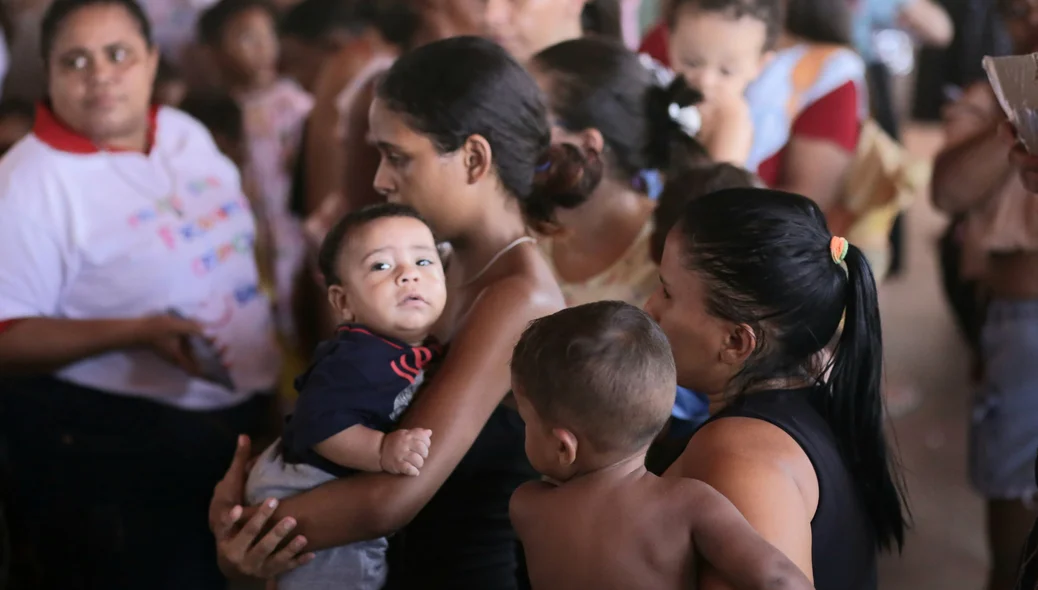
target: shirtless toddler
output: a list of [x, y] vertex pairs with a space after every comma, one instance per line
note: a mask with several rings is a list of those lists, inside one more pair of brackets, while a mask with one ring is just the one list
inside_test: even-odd
[[512, 359], [512, 385], [520, 413], [526, 424], [526, 452], [534, 468], [545, 476], [546, 481], [528, 483], [517, 490], [511, 499], [510, 516], [524, 546], [533, 590], [588, 588], [636, 590], [688, 589], [695, 586], [697, 554], [713, 566], [737, 589], [810, 589], [811, 583], [788, 558], [761, 538], [726, 498], [700, 480], [656, 477], [643, 465], [648, 447], [669, 417], [675, 396], [675, 368], [670, 346], [660, 328], [641, 310], [620, 302], [600, 302], [567, 309], [533, 322], [520, 339]]

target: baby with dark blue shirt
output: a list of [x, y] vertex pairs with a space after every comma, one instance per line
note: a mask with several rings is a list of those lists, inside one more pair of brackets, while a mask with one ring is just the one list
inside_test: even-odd
[[[257, 503], [268, 497], [287, 497], [337, 478], [363, 471], [418, 476], [431, 445], [431, 430], [393, 428], [424, 379], [424, 369], [441, 351], [428, 336], [447, 302], [444, 271], [431, 230], [411, 207], [385, 203], [362, 209], [344, 217], [328, 234], [320, 249], [319, 264], [327, 284], [329, 301], [343, 321], [333, 338], [319, 345], [311, 367], [295, 381], [300, 398], [280, 440], [260, 455], [245, 486], [248, 503]], [[341, 588], [372, 590], [382, 588], [387, 574], [385, 555], [388, 544], [384, 537], [318, 552], [314, 561], [278, 578], [278, 590]]]

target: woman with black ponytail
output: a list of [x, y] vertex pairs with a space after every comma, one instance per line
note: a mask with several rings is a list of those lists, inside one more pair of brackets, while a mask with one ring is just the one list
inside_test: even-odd
[[[650, 255], [655, 201], [661, 177], [708, 160], [705, 150], [694, 138], [695, 105], [702, 97], [682, 80], [653, 69], [619, 42], [596, 36], [562, 42], [535, 55], [528, 67], [547, 96], [556, 148], [577, 154], [599, 169], [586, 195], [567, 200], [553, 197], [533, 200], [543, 222], [539, 228], [546, 236], [540, 241], [569, 305], [617, 299], [642, 308], [658, 284], [658, 269]], [[674, 416], [681, 421], [705, 417], [705, 403], [689, 393], [679, 395]]]
[[[667, 239], [660, 269], [661, 287], [646, 306], [671, 340], [680, 384], [708, 394], [712, 417], [695, 435], [667, 475], [702, 479], [734, 502], [759, 533], [812, 576], [818, 590], [874, 590], [877, 586], [876, 556], [879, 550], [901, 549], [908, 517], [895, 460], [884, 435], [881, 390], [882, 342], [875, 281], [863, 253], [844, 239], [830, 234], [820, 207], [803, 196], [763, 189], [732, 189], [693, 199]], [[715, 590], [730, 587], [706, 567], [700, 574], [700, 589]], [[836, 337], [843, 317], [844, 323], [828, 364], [819, 367], [820, 352]]]

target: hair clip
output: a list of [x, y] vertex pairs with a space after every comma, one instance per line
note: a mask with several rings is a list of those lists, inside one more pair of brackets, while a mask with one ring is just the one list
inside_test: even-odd
[[535, 173], [542, 173], [547, 172], [551, 169], [552, 163], [550, 159], [543, 162], [539, 164], [535, 167]]
[[656, 85], [663, 88], [669, 87], [676, 77], [675, 73], [667, 67], [647, 54], [642, 53], [638, 55], [639, 60], [642, 66], [652, 74]]
[[679, 126], [684, 133], [690, 137], [696, 137], [702, 126], [702, 117], [698, 108], [693, 105], [681, 106], [676, 103], [671, 103], [668, 108], [669, 117]]
[[848, 251], [849, 247], [848, 241], [844, 237], [832, 236], [829, 247], [831, 256], [834, 263], [839, 264], [843, 263]]

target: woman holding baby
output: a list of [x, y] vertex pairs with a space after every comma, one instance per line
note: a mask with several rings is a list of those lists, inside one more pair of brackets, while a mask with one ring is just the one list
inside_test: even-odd
[[[307, 562], [308, 552], [402, 531], [396, 562], [390, 560], [390, 587], [521, 588], [522, 566], [507, 515], [509, 493], [532, 474], [522, 457], [523, 427], [508, 396], [511, 349], [529, 321], [562, 308], [562, 297], [549, 268], [526, 236], [526, 224], [553, 221], [552, 207], [532, 209], [529, 203], [564, 202], [587, 191], [586, 160], [572, 147], [551, 146], [545, 107], [533, 80], [497, 46], [471, 37], [434, 43], [400, 58], [380, 85], [369, 121], [383, 160], [374, 186], [391, 198], [414, 206], [455, 249], [448, 272], [448, 303], [441, 334], [450, 345], [444, 364], [402, 418], [401, 428], [421, 427], [433, 431], [429, 455], [418, 478], [371, 473], [340, 479], [271, 506], [241, 508], [247, 444], [215, 492], [210, 514], [224, 568], [229, 573], [270, 577]], [[673, 343], [679, 384], [709, 394], [713, 416], [667, 475], [702, 479], [729, 497], [759, 533], [813, 577], [817, 588], [875, 588], [876, 551], [902, 543], [904, 528], [902, 500], [882, 431], [879, 381], [882, 355], [874, 279], [860, 251], [828, 233], [819, 207], [802, 197], [752, 189], [742, 189], [691, 203], [667, 241], [661, 269], [663, 284], [647, 305]], [[813, 362], [835, 334], [846, 311], [846, 320], [828, 380]], [[699, 576], [703, 588], [728, 587], [707, 568]]]

